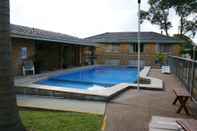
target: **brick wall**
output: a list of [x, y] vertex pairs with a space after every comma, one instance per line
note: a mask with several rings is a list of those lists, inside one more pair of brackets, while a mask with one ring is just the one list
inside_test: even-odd
[[175, 44], [174, 46], [173, 44], [173, 48], [172, 55], [179, 56], [180, 56], [181, 46], [179, 44]]
[[150, 44], [145, 44], [144, 47], [144, 53], [142, 53], [142, 58], [145, 62], [146, 65], [153, 65], [155, 62], [155, 58], [156, 48], [156, 44], [154, 43], [148, 43]]
[[[107, 49], [109, 45], [108, 43], [106, 44], [99, 44], [96, 49], [97, 60], [96, 58], [97, 65], [98, 64], [105, 64], [105, 61], [108, 60], [115, 59], [119, 59], [121, 65], [127, 65], [129, 60], [137, 60], [137, 52], [130, 53], [129, 51], [129, 47], [128, 43], [121, 43], [120, 46], [120, 52], [106, 52], [106, 47]], [[143, 60], [144, 61], [146, 65], [154, 65], [155, 61], [156, 45], [157, 44], [153, 43], [154, 42], [150, 43], [144, 44], [144, 50], [141, 54], [141, 60]], [[180, 50], [180, 46], [177, 44], [176, 44], [172, 46], [172, 51], [173, 55], [179, 55]]]
[[128, 48], [128, 43], [121, 43], [120, 46], [120, 55], [119, 53], [120, 57], [121, 60], [120, 61], [121, 66], [122, 65], [127, 65], [128, 63], [128, 50], [129, 46]]
[[20, 75], [22, 71], [22, 65], [21, 52], [21, 48], [26, 47], [27, 49], [28, 56], [29, 58], [33, 56], [35, 52], [35, 49], [34, 44], [32, 40], [20, 39], [12, 38], [12, 58], [13, 64], [14, 74], [16, 75]]
[[15, 75], [21, 75], [22, 73], [22, 65], [23, 61], [21, 57], [21, 48], [26, 47], [27, 49], [28, 56], [26, 56], [30, 59], [32, 59], [35, 64], [37, 72], [38, 71], [43, 71], [54, 70], [62, 68], [65, 64], [69, 66], [77, 66], [84, 65], [87, 57], [88, 59], [91, 54], [90, 50], [91, 49], [84, 46], [77, 46], [71, 45], [65, 46], [61, 44], [53, 42], [41, 41], [37, 41], [19, 38], [12, 38], [12, 57], [14, 72]]
[[104, 58], [105, 54], [105, 51], [107, 47], [107, 45], [103, 44], [99, 44], [96, 48], [95, 56], [96, 55], [97, 56], [96, 60], [96, 64], [104, 64], [105, 62], [105, 56]]

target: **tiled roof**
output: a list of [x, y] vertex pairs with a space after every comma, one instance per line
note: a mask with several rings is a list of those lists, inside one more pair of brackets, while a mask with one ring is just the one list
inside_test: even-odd
[[[137, 42], [137, 32], [109, 32], [107, 33], [101, 34], [89, 37], [85, 39], [91, 42], [104, 43], [116, 43], [131, 42]], [[141, 32], [141, 42], [146, 43], [150, 42], [159, 43], [181, 43], [184, 42], [173, 37], [169, 37], [158, 33], [152, 32]]]
[[26, 26], [15, 25], [11, 24], [10, 27], [11, 37], [20, 38], [31, 39], [38, 40], [42, 40], [47, 41], [60, 43], [65, 44], [83, 45], [90, 46], [94, 46], [96, 45], [88, 42], [88, 41], [72, 36], [60, 33], [58, 33], [50, 31], [43, 30], [35, 28], [26, 27]]

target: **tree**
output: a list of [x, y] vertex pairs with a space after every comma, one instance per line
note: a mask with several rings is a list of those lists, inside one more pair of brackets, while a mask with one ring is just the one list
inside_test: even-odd
[[182, 28], [183, 32], [181, 35], [189, 34], [189, 36], [194, 37], [195, 37], [197, 30], [197, 17], [195, 17], [192, 21], [190, 20], [186, 20], [183, 26], [181, 26], [183, 29]]
[[172, 7], [176, 12], [177, 14], [180, 18], [179, 33], [182, 35], [188, 34], [193, 37], [196, 35], [197, 29], [197, 15], [196, 17], [197, 9], [197, 0], [149, 0], [148, 2], [150, 6], [149, 10], [147, 11], [141, 11], [141, 22], [143, 22], [143, 20], [148, 20], [153, 24], [159, 25], [161, 30], [163, 30], [167, 33], [165, 34], [168, 35], [168, 30], [172, 27], [171, 23], [168, 18], [169, 12], [169, 11]]
[[[197, 0], [167, 0], [167, 1], [170, 5], [173, 9], [174, 8], [177, 14], [180, 18], [180, 20], [179, 31], [180, 35], [185, 35], [186, 33], [190, 33], [191, 36], [194, 37], [196, 33], [197, 29], [197, 15], [196, 17], [197, 9]], [[191, 19], [192, 16], [194, 18], [191, 20], [187, 20], [189, 16], [190, 18]]]
[[9, 29], [10, 23], [9, 24], [10, 19], [9, 10], [9, 0], [1, 0], [0, 3], [0, 131], [23, 131], [25, 130], [21, 122], [16, 104], [16, 99], [15, 90], [13, 84], [13, 76], [11, 64], [11, 46], [9, 33]]
[[147, 11], [143, 11], [142, 9], [141, 14], [141, 22], [143, 22], [143, 20], [147, 20], [151, 22], [153, 24], [155, 24], [159, 26], [162, 31], [163, 29], [168, 37], [169, 35], [168, 31], [172, 26], [172, 25], [168, 18], [169, 14], [169, 11], [170, 7], [169, 3], [162, 0], [149, 0], [148, 2], [150, 6], [149, 10]]
[[141, 22], [143, 22], [143, 20], [147, 20], [151, 22], [153, 24], [159, 25], [161, 30], [163, 30], [167, 33], [165, 34], [168, 35], [168, 30], [172, 27], [171, 23], [168, 18], [169, 12], [170, 9], [174, 9], [176, 13], [180, 18], [179, 33], [181, 35], [186, 35], [186, 34], [192, 37], [193, 37], [196, 35], [197, 29], [197, 14], [196, 16], [197, 10], [197, 0], [149, 0], [148, 2], [150, 6], [149, 10], [147, 11], [141, 11]]

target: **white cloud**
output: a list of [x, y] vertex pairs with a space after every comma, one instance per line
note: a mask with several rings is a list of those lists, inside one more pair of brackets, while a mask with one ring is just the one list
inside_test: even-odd
[[[84, 37], [105, 32], [120, 31], [137, 31], [137, 12], [138, 8], [137, 4], [137, 0], [11, 0], [11, 23], [16, 24], [33, 27], [64, 33], [80, 37]], [[153, 31], [160, 32], [159, 27], [154, 26], [147, 22], [142, 25], [142, 31]], [[147, 10], [149, 6], [147, 3], [147, 0], [143, 0], [141, 6], [142, 9]], [[177, 24], [177, 18], [173, 15], [171, 16], [173, 24]], [[178, 29], [174, 28], [169, 32], [176, 33]]]

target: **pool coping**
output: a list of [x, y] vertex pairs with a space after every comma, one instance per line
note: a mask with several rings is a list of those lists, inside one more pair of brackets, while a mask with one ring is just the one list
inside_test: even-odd
[[[151, 66], [144, 66], [144, 68], [140, 73], [140, 78], [148, 79], [150, 80], [150, 84], [140, 84], [140, 88], [142, 89], [157, 90], [162, 90], [164, 89], [163, 85], [163, 81], [160, 79], [148, 76], [151, 69]], [[137, 84], [129, 84], [130, 87], [137, 87]]]
[[[29, 95], [35, 94], [33, 95], [40, 94], [49, 94], [52, 96], [64, 97], [64, 98], [68, 96], [74, 96], [74, 98], [81, 99], [79, 98], [85, 97], [85, 99], [91, 99], [105, 101], [109, 100], [123, 91], [127, 89], [132, 87], [133, 88], [137, 87], [137, 84], [134, 84], [122, 83], [112, 86], [112, 87], [101, 90], [87, 90], [71, 88], [52, 86], [43, 85], [39, 84], [35, 84], [35, 82], [41, 80], [49, 78], [47, 77], [57, 76], [62, 74], [66, 72], [70, 72], [79, 70], [83, 69], [92, 68], [100, 66], [104, 66], [102, 65], [92, 65], [94, 66], [90, 66], [78, 67], [70, 69], [55, 71], [45, 73], [32, 76], [22, 77], [16, 78], [14, 83], [17, 90], [17, 93], [22, 94], [31, 94]], [[150, 79], [151, 83], [149, 84], [140, 84], [140, 87], [146, 89], [162, 89], [163, 87], [162, 81], [158, 79], [150, 77], [148, 77], [148, 74], [151, 68], [152, 67], [144, 67], [144, 68], [140, 73], [140, 77], [147, 78], [145, 79]]]

